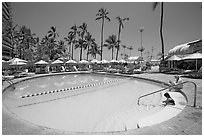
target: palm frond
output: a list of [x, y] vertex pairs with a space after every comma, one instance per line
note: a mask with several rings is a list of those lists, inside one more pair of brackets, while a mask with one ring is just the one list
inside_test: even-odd
[[153, 6], [152, 8], [154, 11], [159, 3], [158, 2], [154, 2], [152, 6]]
[[94, 20], [99, 20], [103, 18], [100, 16], [101, 17], [98, 17]]
[[108, 21], [112, 21], [111, 20], [109, 17], [105, 16], [105, 17]]

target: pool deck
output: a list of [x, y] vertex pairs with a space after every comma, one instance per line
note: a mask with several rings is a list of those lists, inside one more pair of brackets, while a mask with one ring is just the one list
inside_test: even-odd
[[[194, 86], [190, 83], [185, 84], [183, 90], [183, 91], [187, 96], [188, 100], [188, 104], [187, 105], [181, 113], [169, 120], [155, 125], [137, 129], [133, 130], [117, 132], [109, 133], [82, 133], [68, 132], [34, 125], [23, 120], [13, 114], [2, 104], [2, 135], [63, 135], [61, 134], [73, 135], [77, 134], [80, 135], [84, 134], [88, 135], [92, 134], [97, 135], [105, 134], [110, 135], [114, 134], [115, 135], [202, 135], [202, 79], [193, 79], [181, 77], [183, 81], [192, 81], [196, 83], [197, 85], [197, 101], [196, 106], [198, 107], [193, 107], [194, 97]], [[173, 75], [169, 75], [160, 73], [145, 73], [141, 74], [136, 74], [132, 76], [140, 77], [157, 80], [162, 81], [168, 83], [169, 80], [173, 80], [174, 79]], [[1, 87], [4, 88], [9, 85], [5, 84]], [[19, 80], [21, 79], [15, 79], [14, 82]]]

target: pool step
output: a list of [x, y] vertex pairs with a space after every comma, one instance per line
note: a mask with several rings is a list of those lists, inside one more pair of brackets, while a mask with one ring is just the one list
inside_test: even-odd
[[97, 124], [94, 130], [94, 132], [104, 132], [119, 131], [123, 131], [130, 130], [138, 128], [137, 125], [139, 118], [146, 116], [161, 109], [161, 106], [146, 106], [142, 105], [138, 107], [134, 106], [130, 107], [128, 107], [128, 109], [124, 111], [124, 110], [120, 112], [116, 112], [106, 117], [104, 120]]

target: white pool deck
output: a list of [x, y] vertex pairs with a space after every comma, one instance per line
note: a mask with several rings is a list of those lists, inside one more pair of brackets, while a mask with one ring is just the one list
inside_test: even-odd
[[[193, 79], [181, 78], [184, 80], [192, 81], [196, 83], [198, 87], [197, 96], [197, 108], [191, 107], [193, 106], [194, 92], [193, 86], [187, 83], [183, 90], [185, 94], [186, 94], [188, 98], [188, 103], [186, 107], [183, 102], [185, 102], [184, 98], [182, 97], [180, 93], [171, 93], [171, 95], [176, 101], [176, 106], [167, 106], [159, 112], [147, 117], [140, 119], [138, 123], [139, 129], [135, 129], [134, 119], [131, 119], [129, 123], [127, 122], [126, 127], [127, 125], [127, 131], [114, 132], [100, 133], [94, 133], [70, 132], [43, 127], [34, 125], [23, 120], [13, 114], [9, 111], [7, 109], [3, 104], [2, 107], [2, 134], [5, 135], [11, 134], [14, 135], [26, 135], [24, 134], [32, 135], [36, 135], [40, 134], [44, 135], [61, 134], [101, 134], [122, 134], [133, 135], [131, 134], [140, 135], [153, 135], [157, 134], [166, 135], [177, 135], [175, 134], [184, 135], [188, 134], [191, 135], [202, 135], [202, 79]], [[173, 79], [173, 75], [167, 75], [158, 73], [154, 73], [150, 74], [145, 73], [143, 74], [135, 74], [134, 76], [146, 78], [153, 79], [161, 81], [168, 83], [168, 81]], [[4, 84], [2, 88], [4, 88], [8, 85]]]

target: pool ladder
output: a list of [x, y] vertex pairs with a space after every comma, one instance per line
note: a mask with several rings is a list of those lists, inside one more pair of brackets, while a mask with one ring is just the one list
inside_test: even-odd
[[153, 92], [143, 95], [138, 98], [138, 100], [137, 104], [140, 105], [140, 103], [139, 103], [141, 98], [154, 94], [165, 90], [168, 89], [170, 89], [177, 86], [178, 85], [184, 84], [187, 83], [192, 83], [194, 86], [194, 103], [193, 107], [196, 107], [196, 102], [197, 90], [197, 86], [195, 82], [190, 81], [186, 81], [181, 83], [180, 83], [173, 86], [167, 87], [168, 88], [163, 88], [159, 90], [157, 90]]

